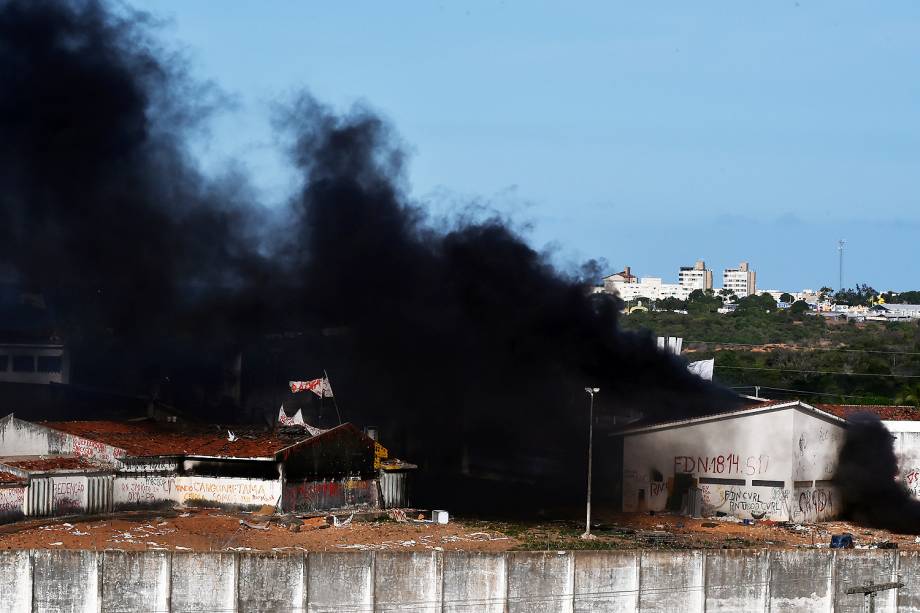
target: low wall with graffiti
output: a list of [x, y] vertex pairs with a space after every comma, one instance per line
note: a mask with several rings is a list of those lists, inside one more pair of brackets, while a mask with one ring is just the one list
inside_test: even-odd
[[793, 498], [790, 505], [791, 515], [790, 520], [798, 522], [813, 522], [831, 520], [838, 516], [841, 511], [837, 488], [831, 484], [819, 485], [811, 487], [798, 487], [793, 490]]
[[26, 516], [66, 515], [124, 510], [167, 508], [178, 506], [214, 506], [241, 509], [257, 509], [265, 506], [278, 507], [285, 511], [306, 512], [352, 507], [379, 507], [380, 498], [377, 481], [352, 479], [329, 481], [289, 483], [283, 487], [279, 479], [271, 480], [198, 476], [164, 476], [128, 474], [98, 476], [72, 475], [34, 477], [28, 486], [0, 488], [0, 523], [16, 521]]
[[24, 503], [26, 491], [26, 486], [20, 486], [18, 487], [6, 487], [0, 488], [0, 523], [16, 521], [24, 517]]
[[119, 475], [114, 484], [114, 505], [116, 509], [146, 509], [172, 506], [175, 501], [173, 495], [175, 477], [161, 476], [147, 476]]
[[702, 515], [711, 516], [721, 513], [743, 518], [762, 519], [769, 519], [777, 521], [787, 521], [790, 517], [790, 507], [789, 490], [783, 487], [745, 486], [738, 486], [715, 484], [703, 484], [699, 486], [702, 493]]
[[285, 483], [282, 501], [282, 510], [290, 512], [308, 512], [347, 507], [357, 507], [362, 506], [377, 507], [379, 503], [378, 485], [376, 480], [343, 479], [337, 480], [312, 481], [289, 483]]
[[119, 475], [115, 481], [114, 503], [116, 509], [151, 508], [178, 505], [188, 506], [205, 505], [228, 506], [240, 508], [256, 508], [264, 506], [278, 506], [281, 496], [281, 483], [277, 480], [270, 480], [192, 476], [159, 476]]

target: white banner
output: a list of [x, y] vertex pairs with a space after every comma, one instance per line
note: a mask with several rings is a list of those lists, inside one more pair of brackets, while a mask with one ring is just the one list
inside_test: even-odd
[[714, 359], [707, 360], [704, 360], [692, 362], [688, 365], [688, 370], [703, 379], [711, 381], [713, 377], [714, 363]]

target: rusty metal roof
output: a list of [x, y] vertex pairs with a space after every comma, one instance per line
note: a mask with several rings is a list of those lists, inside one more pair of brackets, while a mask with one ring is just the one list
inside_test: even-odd
[[[294, 446], [320, 440], [332, 433], [338, 433], [350, 429], [363, 436], [351, 423], [343, 424], [315, 437], [301, 427], [280, 427], [273, 431], [257, 427], [241, 425], [208, 425], [181, 423], [168, 423], [145, 420], [136, 422], [93, 421], [41, 422], [43, 426], [125, 450], [128, 456], [142, 457], [165, 456], [194, 456], [240, 458], [273, 458], [282, 451]], [[237, 440], [230, 441], [229, 432], [233, 433]]]
[[876, 415], [882, 420], [887, 421], [920, 421], [920, 408], [912, 406], [898, 405], [857, 405], [823, 404], [814, 404], [814, 406], [824, 411], [845, 419], [860, 413], [868, 413]]
[[16, 469], [33, 472], [39, 472], [59, 470], [77, 470], [94, 471], [111, 469], [111, 466], [107, 465], [81, 457], [67, 455], [55, 456], [27, 456], [0, 458], [0, 464]]
[[11, 473], [3, 471], [0, 471], [0, 486], [13, 485], [22, 485], [26, 483], [26, 479]]

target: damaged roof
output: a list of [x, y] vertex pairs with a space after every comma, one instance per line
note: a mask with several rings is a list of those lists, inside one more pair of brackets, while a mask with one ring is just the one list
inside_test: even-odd
[[854, 415], [862, 413], [868, 413], [876, 415], [882, 420], [887, 421], [920, 421], [920, 408], [912, 406], [900, 405], [856, 405], [826, 404], [822, 403], [813, 405], [824, 411], [841, 418], [846, 419]]
[[11, 473], [0, 470], [0, 486], [18, 485], [22, 485], [26, 483], [26, 479]]
[[20, 470], [32, 472], [41, 472], [55, 470], [77, 470], [94, 471], [111, 469], [111, 466], [76, 456], [62, 455], [60, 456], [23, 456], [0, 458], [0, 464]]
[[[237, 425], [227, 426], [160, 422], [144, 420], [133, 422], [98, 421], [39, 422], [46, 427], [122, 449], [130, 456], [141, 457], [168, 456], [192, 456], [238, 458], [273, 458], [282, 451], [294, 446], [318, 441], [333, 433], [339, 434], [349, 429], [364, 436], [354, 425], [346, 423], [314, 436], [302, 427], [278, 427], [273, 431], [258, 427]], [[234, 434], [235, 440], [230, 441], [230, 432]]]

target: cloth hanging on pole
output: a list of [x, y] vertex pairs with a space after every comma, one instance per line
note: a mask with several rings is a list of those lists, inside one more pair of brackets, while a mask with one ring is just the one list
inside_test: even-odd
[[289, 417], [284, 411], [283, 404], [279, 411], [278, 423], [285, 426], [301, 425], [305, 425], [301, 410], [299, 408], [293, 417]]
[[305, 381], [290, 381], [289, 384], [291, 392], [296, 393], [304, 391], [311, 391], [319, 397], [334, 397], [330, 382], [326, 377]]
[[690, 372], [705, 380], [711, 381], [713, 377], [714, 363], [714, 359], [707, 360], [691, 362], [687, 367]]
[[288, 417], [284, 411], [283, 404], [279, 411], [278, 423], [283, 426], [298, 426], [304, 428], [313, 436], [318, 436], [318, 435], [328, 431], [328, 429], [324, 429], [312, 426], [304, 421], [301, 410], [299, 408], [293, 417]]

